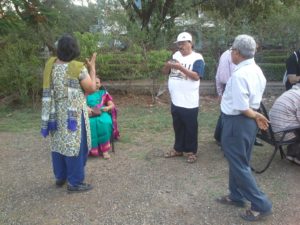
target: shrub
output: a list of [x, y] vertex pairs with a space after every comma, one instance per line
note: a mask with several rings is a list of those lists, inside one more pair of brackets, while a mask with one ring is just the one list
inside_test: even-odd
[[102, 79], [107, 80], [118, 80], [137, 79], [142, 77], [145, 71], [143, 71], [143, 58], [141, 53], [130, 53], [114, 52], [112, 53], [103, 53], [97, 57], [96, 69], [101, 76]]
[[83, 61], [87, 58], [91, 57], [92, 53], [94, 52], [98, 52], [99, 50], [100, 39], [101, 40], [103, 39], [101, 38], [100, 38], [100, 34], [84, 33], [75, 32], [74, 34], [76, 38], [78, 41], [80, 48], [80, 60]]
[[204, 58], [205, 64], [204, 76], [203, 80], [213, 80], [215, 79], [216, 67], [217, 66], [213, 58], [211, 57], [206, 57]]
[[38, 98], [39, 100], [39, 93], [41, 89], [41, 65], [43, 65], [42, 60], [38, 57], [39, 53], [39, 49], [38, 45], [32, 42], [22, 39], [18, 39], [14, 40], [6, 41], [5, 46], [2, 50], [0, 56], [0, 65], [1, 63], [0, 72], [1, 76], [0, 89], [0, 97], [10, 99], [5, 103], [19, 103], [23, 104], [28, 102], [31, 99], [34, 104]]
[[289, 54], [287, 51], [288, 50], [278, 49], [273, 49], [268, 50], [264, 50], [259, 52], [255, 55], [255, 58], [256, 62], [261, 63], [285, 63], [286, 59], [287, 59]]
[[167, 60], [171, 58], [172, 53], [170, 51], [164, 50], [151, 50], [153, 51], [149, 51], [146, 53], [147, 71], [148, 78], [149, 76], [152, 78], [156, 78], [156, 76], [161, 74], [161, 72], [160, 72], [164, 64]]
[[265, 50], [262, 50], [256, 53], [256, 57], [257, 56], [259, 55], [263, 57], [274, 56], [287, 56], [287, 52], [288, 53], [286, 49], [269, 49]]
[[261, 68], [264, 73], [265, 76], [268, 81], [282, 81], [283, 75], [286, 69], [285, 64], [281, 64], [267, 63], [258, 63], [258, 64]]
[[153, 76], [160, 73], [160, 71], [164, 63], [170, 57], [171, 53], [165, 50], [159, 51], [149, 51], [144, 53], [131, 51], [125, 52], [114, 52], [104, 53], [100, 54], [97, 58], [97, 69], [101, 75], [102, 79], [107, 80], [131, 80], [145, 78], [154, 78]]
[[287, 56], [285, 55], [281, 55], [283, 56], [269, 56], [258, 58], [256, 58], [257, 62], [262, 63], [277, 63], [281, 64], [286, 62], [287, 58]]

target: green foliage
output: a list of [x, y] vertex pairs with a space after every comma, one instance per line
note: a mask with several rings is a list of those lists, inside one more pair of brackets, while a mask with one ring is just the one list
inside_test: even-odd
[[260, 58], [256, 57], [257, 61], [261, 62], [262, 63], [280, 63], [282, 64], [286, 62], [287, 58], [288, 57], [284, 54], [285, 55], [275, 56], [271, 56], [273, 55], [269, 56], [262, 57]]
[[109, 35], [105, 35], [98, 33], [80, 33], [76, 32], [75, 35], [80, 44], [81, 53], [80, 60], [84, 61], [86, 58], [90, 57], [93, 52], [97, 52], [99, 54], [97, 56], [96, 69], [99, 75], [105, 80], [124, 80], [137, 79], [149, 77], [153, 78], [153, 74], [154, 75], [158, 74], [162, 67], [164, 62], [171, 57], [171, 52], [164, 50], [157, 51], [153, 50], [148, 51], [135, 44], [131, 45], [126, 51], [120, 51], [111, 47], [110, 48], [111, 36]]
[[141, 53], [124, 53], [117, 52], [113, 53], [103, 53], [97, 57], [97, 70], [99, 72], [103, 80], [118, 80], [137, 79], [142, 77], [143, 72], [143, 68], [142, 57]]
[[282, 5], [276, 9], [270, 16], [266, 18], [261, 22], [256, 24], [256, 28], [257, 32], [261, 39], [263, 43], [272, 46], [280, 47], [292, 51], [299, 48], [300, 44], [299, 29], [300, 13], [299, 15], [300, 6], [286, 7]]
[[147, 54], [148, 63], [150, 64], [149, 68], [150, 70], [154, 70], [158, 68], [162, 68], [163, 64], [165, 63], [167, 59], [170, 59], [172, 54], [171, 53], [170, 51], [164, 50], [156, 51], [158, 50], [150, 50], [152, 51], [148, 51]]
[[164, 64], [167, 60], [171, 58], [171, 52], [166, 50], [154, 50], [146, 52], [146, 62], [148, 73], [154, 76], [160, 75], [160, 72]]
[[22, 21], [15, 15], [11, 12], [8, 12], [7, 15], [8, 18], [6, 19], [1, 19], [0, 17], [0, 34], [6, 35], [12, 32], [15, 32], [22, 28], [24, 25], [23, 21]]
[[41, 85], [41, 70], [42, 60], [38, 57], [39, 53], [39, 46], [36, 44], [26, 40], [22, 39], [16, 39], [11, 36], [6, 38], [5, 44], [5, 48], [1, 51], [0, 58], [0, 65], [1, 63], [0, 72], [1, 79], [0, 86], [0, 95], [3, 99], [4, 96], [12, 96], [11, 100], [20, 103], [25, 103], [31, 100], [35, 102], [38, 98]]
[[285, 64], [281, 64], [267, 63], [258, 63], [258, 64], [261, 68], [265, 76], [268, 81], [282, 81], [283, 75], [286, 69]]
[[289, 53], [285, 50], [277, 49], [278, 50], [275, 49], [271, 50], [266, 50], [260, 51], [256, 54], [255, 59], [256, 61], [263, 71], [265, 76], [268, 81], [282, 81], [283, 75], [286, 69], [285, 64], [287, 58]]
[[268, 49], [266, 50], [259, 51], [256, 53], [256, 57], [261, 57], [259, 58], [268, 57], [288, 57], [290, 53], [288, 50], [284, 49]]
[[213, 59], [209, 57], [205, 58], [204, 56], [205, 63], [205, 67], [204, 76], [203, 80], [214, 80], [215, 78], [216, 69], [217, 65]]
[[130, 50], [126, 52], [112, 52], [102, 53], [97, 56], [97, 70], [98, 72], [104, 80], [127, 80], [145, 78], [149, 77], [153, 78], [153, 75], [157, 75], [161, 69], [165, 61], [170, 58], [171, 54], [167, 50], [156, 51], [151, 51], [144, 53], [142, 51]]
[[203, 4], [201, 4], [201, 8], [206, 12], [211, 11], [218, 12], [222, 20], [227, 20], [235, 26], [240, 26], [242, 21], [238, 19], [242, 19], [244, 23], [251, 23], [260, 22], [262, 19], [267, 17], [273, 13], [273, 9], [281, 6], [282, 5], [280, 1], [268, 0], [243, 0], [239, 1], [233, 0], [213, 0], [209, 1], [203, 1]]
[[[11, 102], [24, 103], [30, 100], [37, 102], [40, 92], [42, 68], [44, 63], [41, 54], [41, 50], [45, 45], [54, 52], [54, 43], [62, 33], [74, 33], [80, 43], [81, 49], [80, 61], [85, 61], [95, 50], [98, 54], [97, 61], [97, 70], [105, 80], [128, 80], [144, 78], [150, 78], [155, 82], [162, 77], [160, 71], [164, 62], [171, 57], [171, 52], [163, 49], [170, 49], [177, 34], [183, 30], [191, 32], [196, 40], [195, 46], [196, 50], [201, 50], [206, 64], [204, 80], [213, 80], [217, 64], [221, 53], [226, 50], [236, 35], [246, 33], [254, 36], [259, 41], [262, 48], [280, 48], [284, 51], [266, 51], [262, 54], [258, 53], [256, 59], [261, 65], [266, 75], [269, 80], [281, 80], [284, 69], [284, 63], [290, 52], [300, 47], [299, 29], [300, 13], [300, 2], [295, 0], [247, 0], [243, 1], [221, 0], [205, 1], [201, 0], [147, 1], [142, 1], [142, 9], [136, 8], [132, 1], [114, 0], [97, 1], [97, 5], [90, 4], [88, 8], [74, 5], [71, 1], [60, 0], [52, 1], [37, 1], [27, 0], [17, 1], [1, 0], [0, 5], [0, 61], [1, 65], [0, 72], [0, 97], [3, 102]], [[119, 40], [126, 45], [126, 51], [119, 51], [112, 43]], [[88, 33], [91, 26], [102, 33]]]
[[98, 52], [99, 48], [98, 46], [101, 39], [100, 35], [98, 34], [94, 34], [87, 32], [84, 33], [76, 32], [74, 34], [79, 44], [80, 48], [80, 60], [84, 61], [87, 58], [92, 57], [90, 56], [94, 53], [92, 52]]
[[142, 1], [142, 8], [140, 9], [135, 6], [131, 1], [118, 0], [123, 8], [124, 9], [119, 11], [124, 15], [127, 20], [126, 26], [127, 30], [133, 39], [138, 43], [152, 49], [162, 47], [162, 43], [169, 43], [173, 39], [174, 33], [176, 30], [176, 18], [185, 15], [199, 16], [197, 11], [200, 7], [202, 0], [193, 0], [195, 1], [185, 0], [159, 1], [154, 0], [146, 1]]

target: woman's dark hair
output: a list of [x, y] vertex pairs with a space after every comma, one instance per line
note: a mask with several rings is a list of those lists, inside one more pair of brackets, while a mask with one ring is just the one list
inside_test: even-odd
[[66, 34], [67, 35], [64, 35], [59, 39], [57, 49], [57, 57], [61, 60], [67, 62], [69, 62], [76, 58], [80, 55], [80, 50], [77, 42], [75, 38], [70, 35]]

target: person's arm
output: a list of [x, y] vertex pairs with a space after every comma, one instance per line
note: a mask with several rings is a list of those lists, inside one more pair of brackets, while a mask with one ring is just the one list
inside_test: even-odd
[[300, 108], [298, 107], [297, 106], [295, 115], [298, 122], [297, 126], [298, 125], [300, 125]]
[[222, 96], [225, 90], [224, 91], [225, 87], [225, 84], [222, 83], [220, 77], [221, 79], [222, 74], [221, 73], [221, 68], [219, 64], [217, 71], [215, 79], [216, 79], [216, 88], [218, 96], [219, 103], [220, 101], [221, 103]]
[[216, 88], [218, 96], [221, 97], [224, 91], [223, 85], [220, 81], [219, 75], [220, 77], [219, 72], [219, 70], [218, 70], [215, 78], [216, 80]]
[[221, 75], [221, 60], [217, 69], [217, 72], [215, 77], [216, 83], [216, 88], [218, 96], [218, 101], [221, 102], [223, 93], [225, 88], [225, 86], [221, 81], [220, 77]]
[[243, 114], [248, 117], [255, 120], [257, 124], [260, 129], [265, 130], [269, 127], [269, 122], [270, 122], [265, 116], [260, 113], [253, 110], [253, 109], [250, 108], [244, 111], [242, 111]]
[[288, 74], [287, 77], [288, 77], [288, 81], [292, 84], [294, 84], [300, 82], [300, 76], [298, 76], [295, 74]]
[[110, 99], [107, 103], [107, 106], [102, 108], [102, 110], [107, 112], [108, 111], [112, 110], [114, 108], [114, 104]]
[[80, 82], [81, 87], [82, 87], [86, 94], [88, 94], [96, 91], [96, 71], [95, 66], [97, 53], [93, 53], [91, 59], [86, 59], [86, 63], [89, 71], [89, 76], [87, 76], [82, 80]]
[[296, 57], [295, 52], [288, 58], [288, 59], [286, 63], [287, 74], [287, 78], [290, 83], [293, 84], [298, 83], [300, 80], [300, 76], [297, 76], [297, 68], [299, 67], [299, 63]]
[[227, 49], [221, 56], [219, 60], [219, 64], [217, 70], [215, 78], [216, 80], [216, 87], [219, 98], [221, 99], [222, 96], [225, 88], [224, 80], [228, 80], [231, 75], [231, 54]]

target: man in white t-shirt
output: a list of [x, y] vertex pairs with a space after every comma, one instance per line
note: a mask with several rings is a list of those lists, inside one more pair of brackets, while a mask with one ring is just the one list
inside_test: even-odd
[[199, 108], [199, 94], [200, 78], [202, 78], [204, 73], [204, 61], [202, 55], [193, 51], [192, 37], [190, 33], [183, 32], [178, 35], [176, 42], [175, 42], [178, 48], [178, 51], [174, 53], [171, 60], [165, 63], [162, 72], [169, 75], [168, 86], [171, 98], [171, 111], [173, 122], [173, 126], [175, 134], [175, 142], [173, 148], [164, 155], [167, 158], [179, 156], [183, 156], [183, 153], [187, 153], [187, 162], [191, 163], [195, 162], [197, 158], [196, 155], [198, 147], [198, 124], [197, 120]]

